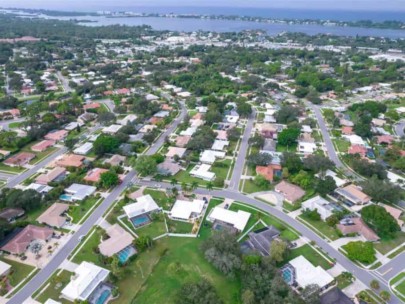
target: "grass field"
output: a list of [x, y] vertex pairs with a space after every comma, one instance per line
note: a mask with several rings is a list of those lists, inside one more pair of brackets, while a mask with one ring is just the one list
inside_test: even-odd
[[172, 205], [172, 204], [169, 200], [165, 192], [163, 191], [147, 188], [143, 191], [144, 196], [145, 195], [149, 194], [154, 199], [157, 204], [158, 205], [164, 209], [169, 210], [171, 209]]
[[193, 224], [191, 223], [179, 221], [172, 220], [167, 217], [166, 219], [169, 231], [171, 233], [187, 234], [192, 232]]
[[243, 192], [248, 193], [252, 193], [271, 190], [273, 189], [273, 187], [270, 183], [268, 186], [264, 187], [260, 187], [253, 182], [255, 181], [249, 180], [245, 180], [244, 183]]
[[21, 173], [26, 170], [25, 168], [21, 167], [14, 167], [8, 166], [1, 162], [0, 165], [0, 171], [4, 171], [12, 173]]
[[308, 244], [307, 244], [298, 248], [291, 250], [285, 262], [287, 262], [297, 257], [302, 255], [315, 266], [320, 266], [324, 269], [326, 270], [332, 268], [332, 264], [329, 262]]
[[61, 292], [70, 281], [71, 277], [73, 273], [63, 270], [59, 276], [58, 277], [56, 273], [50, 278], [49, 283], [50, 285], [44, 290], [45, 291], [38, 296], [37, 296], [36, 300], [42, 303], [46, 302], [47, 299], [52, 299], [60, 302], [64, 304], [72, 303], [62, 298], [59, 298]]
[[[217, 291], [224, 303], [239, 303], [239, 297], [240, 283], [236, 280], [231, 280], [223, 275], [207, 262], [199, 248], [201, 241], [200, 239], [170, 238], [166, 238], [158, 242], [167, 248], [167, 252], [162, 257], [136, 297], [131, 303], [165, 303], [165, 304], [176, 303], [176, 294], [180, 288], [184, 283], [192, 281], [197, 282], [203, 277], [210, 281]], [[130, 303], [126, 302], [116, 301], [122, 303]]]
[[354, 278], [348, 273], [344, 272], [335, 278], [337, 282], [337, 286], [341, 289], [343, 289], [350, 285], [354, 280]]
[[220, 164], [219, 163], [223, 164], [223, 167], [215, 166], [215, 162], [214, 164], [211, 168], [212, 172], [213, 172], [216, 174], [216, 178], [222, 178], [225, 180], [227, 176], [232, 161], [229, 159], [224, 159], [226, 160], [218, 161], [217, 160], [216, 164]]
[[106, 267], [100, 262], [98, 255], [94, 253], [93, 249], [99, 245], [100, 243], [102, 232], [101, 228], [99, 229], [95, 229], [93, 234], [89, 237], [88, 237], [84, 240], [81, 242], [85, 242], [85, 245], [79, 250], [75, 256], [72, 261], [75, 263], [79, 264], [83, 261], [91, 262], [102, 267]]
[[375, 249], [379, 251], [380, 253], [385, 254], [389, 252], [400, 245], [405, 243], [405, 232], [399, 231], [401, 232], [396, 232], [395, 237], [392, 239], [386, 240], [382, 239], [380, 242], [375, 243]]
[[12, 266], [12, 270], [10, 275], [9, 276], [9, 281], [11, 285], [13, 287], [20, 283], [23, 280], [27, 278], [30, 273], [34, 270], [34, 267], [32, 266], [21, 263], [1, 257], [0, 260]]
[[340, 153], [341, 152], [347, 152], [350, 146], [350, 142], [347, 141], [343, 139], [335, 139], [334, 142], [336, 146]]
[[77, 206], [73, 205], [69, 210], [68, 214], [73, 218], [72, 221], [74, 223], [78, 223], [86, 214], [97, 202], [100, 198], [94, 197], [90, 197], [81, 202], [80, 203], [79, 201]]
[[[330, 239], [330, 240], [334, 240], [339, 239], [339, 236], [336, 230], [336, 228], [330, 226], [325, 222], [321, 220], [318, 221], [310, 219], [301, 215], [300, 214], [299, 219], [305, 223], [303, 224], [307, 223], [311, 226], [308, 227], [311, 229], [322, 237], [323, 235]], [[316, 229], [312, 229], [313, 226]]]
[[188, 184], [190, 184], [195, 181], [201, 186], [205, 186], [207, 183], [207, 181], [197, 178], [191, 176], [189, 173], [192, 169], [195, 166], [193, 165], [189, 165], [186, 170], [183, 170], [177, 173], [174, 177], [177, 180], [179, 185], [180, 185], [184, 182]]
[[[161, 235], [165, 233], [167, 233], [165, 222], [163, 221], [154, 220], [153, 222], [145, 226], [138, 228], [134, 230], [137, 235], [142, 236], [149, 236], [153, 238], [154, 238]], [[133, 225], [127, 221], [126, 224], [129, 225]]]

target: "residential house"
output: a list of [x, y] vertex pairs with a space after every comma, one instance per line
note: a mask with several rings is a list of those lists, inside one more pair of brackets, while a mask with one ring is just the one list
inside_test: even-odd
[[100, 168], [96, 168], [89, 170], [83, 180], [88, 182], [95, 183], [99, 182], [102, 174], [109, 171], [108, 169]]
[[263, 124], [258, 124], [257, 123], [256, 128], [260, 135], [261, 135], [266, 138], [275, 139], [277, 139], [277, 134], [283, 129], [282, 126], [281, 126], [277, 124], [265, 123], [261, 123]]
[[210, 171], [211, 167], [211, 165], [207, 164], [199, 164], [201, 165], [197, 165], [189, 172], [191, 176], [193, 176], [197, 178], [200, 178], [207, 181], [212, 181], [214, 180], [216, 175], [215, 173]]
[[105, 256], [110, 257], [132, 246], [134, 239], [134, 237], [128, 232], [124, 229], [118, 224], [110, 225], [106, 230], [106, 234], [110, 237], [108, 239], [102, 240], [98, 247], [101, 254]]
[[343, 126], [341, 129], [342, 134], [345, 135], [350, 135], [354, 134], [353, 129], [353, 127]]
[[279, 178], [281, 178], [282, 173], [282, 169], [281, 165], [277, 164], [270, 164], [266, 166], [256, 166], [256, 172], [257, 174], [262, 176], [267, 180], [271, 182], [273, 181], [275, 176], [276, 176]]
[[66, 175], [66, 169], [62, 167], [56, 167], [54, 168], [48, 172], [40, 175], [36, 178], [35, 182], [39, 184], [47, 185], [50, 182], [56, 181], [60, 181], [64, 179]]
[[105, 163], [107, 163], [111, 165], [112, 166], [117, 166], [123, 164], [125, 162], [126, 158], [127, 157], [116, 154], [113, 154], [109, 159], [105, 160]]
[[180, 132], [180, 135], [183, 136], [190, 136], [190, 137], [197, 131], [197, 127], [188, 127], [187, 129]]
[[193, 201], [177, 200], [176, 201], [171, 210], [169, 214], [170, 218], [177, 220], [186, 221], [192, 221], [200, 217], [203, 211], [205, 205], [205, 201], [203, 200], [194, 199]]
[[42, 152], [49, 148], [50, 147], [55, 145], [55, 142], [51, 140], [44, 140], [36, 144], [31, 147], [31, 150], [35, 152]]
[[358, 154], [359, 155], [363, 158], [365, 158], [367, 153], [367, 148], [365, 146], [356, 144], [355, 145], [351, 145], [348, 150], [348, 154], [354, 155]]
[[213, 131], [217, 134], [216, 139], [217, 140], [221, 140], [226, 141], [228, 139], [227, 132], [228, 131], [222, 130], [215, 130]]
[[179, 147], [186, 147], [188, 143], [191, 139], [191, 136], [184, 135], [186, 136], [180, 136], [176, 137], [175, 142], [176, 146]]
[[218, 206], [213, 208], [207, 218], [207, 220], [213, 223], [213, 228], [229, 228], [237, 232], [242, 232], [245, 228], [250, 218], [251, 214], [245, 211], [240, 210], [236, 211], [232, 211]]
[[55, 142], [60, 142], [65, 140], [65, 139], [68, 135], [68, 131], [64, 130], [55, 130], [50, 132], [44, 136], [45, 139], [54, 141]]
[[315, 210], [319, 213], [322, 220], [324, 221], [333, 214], [333, 212], [336, 208], [331, 205], [330, 202], [318, 195], [312, 198], [305, 201], [301, 203], [302, 209], [308, 209], [312, 211]]
[[28, 225], [16, 235], [11, 239], [3, 246], [0, 249], [11, 254], [19, 255], [25, 253], [30, 244], [35, 240], [47, 241], [53, 236], [54, 230], [50, 228], [46, 227], [41, 227], [29, 224], [31, 225]]
[[123, 126], [121, 125], [113, 124], [111, 125], [103, 128], [102, 131], [104, 133], [112, 135], [116, 134]]
[[65, 154], [55, 162], [56, 165], [62, 167], [80, 167], [82, 166], [85, 159], [85, 157], [80, 155], [72, 154]]
[[380, 204], [380, 206], [384, 207], [384, 208], [397, 222], [400, 228], [401, 226], [401, 229], [404, 225], [404, 221], [401, 219], [403, 212], [402, 210], [389, 205], [384, 204]]
[[83, 261], [79, 266], [75, 268], [75, 275], [71, 277], [70, 281], [66, 286], [61, 292], [62, 297], [72, 302], [79, 301], [87, 301], [91, 295], [102, 283], [106, 281], [109, 275], [110, 271], [89, 262]]
[[30, 161], [36, 157], [36, 155], [32, 153], [26, 152], [21, 152], [17, 154], [12, 156], [11, 156], [4, 161], [3, 163], [6, 165], [11, 166], [9, 167], [23, 166], [27, 165]]
[[89, 154], [88, 153], [92, 150], [93, 146], [93, 143], [89, 142], [87, 142], [72, 151], [76, 154], [83, 155]]
[[224, 151], [227, 146], [229, 146], [229, 141], [221, 140], [215, 140], [211, 148], [211, 150], [218, 151]]
[[365, 146], [365, 143], [363, 139], [359, 136], [355, 134], [351, 134], [353, 135], [343, 135], [343, 137], [349, 141], [352, 145], [360, 145]]
[[20, 208], [5, 208], [0, 211], [0, 218], [8, 222], [12, 222], [21, 217], [24, 216], [25, 213], [24, 209]]
[[270, 152], [275, 152], [276, 150], [276, 141], [275, 141], [272, 139], [266, 138], [264, 142], [264, 144], [261, 150], [260, 151], [261, 153]]
[[392, 144], [395, 140], [393, 136], [391, 135], [379, 135], [381, 136], [376, 136], [377, 143], [380, 144], [384, 144], [388, 145]]
[[45, 194], [49, 192], [49, 191], [53, 189], [53, 187], [46, 185], [34, 183], [30, 183], [25, 189], [26, 190], [34, 190], [39, 193], [41, 194]]
[[169, 147], [168, 150], [167, 154], [166, 152], [166, 157], [169, 158], [173, 159], [175, 156], [176, 154], [179, 158], [183, 158], [183, 157], [185, 154], [187, 149], [186, 148], [174, 147]]
[[69, 205], [68, 204], [58, 203], [54, 203], [43, 213], [37, 218], [37, 222], [42, 223], [40, 224], [45, 224], [51, 227], [60, 228], [66, 224], [67, 218], [63, 216], [65, 212], [69, 209]]
[[363, 205], [368, 203], [371, 201], [371, 197], [361, 191], [361, 189], [353, 184], [348, 185], [342, 188], [337, 188], [335, 191], [336, 194], [340, 196], [340, 198], [346, 201], [348, 201], [352, 204], [357, 205]]
[[83, 108], [85, 111], [89, 110], [93, 109], [91, 110], [95, 110], [101, 107], [100, 103], [96, 102], [90, 102], [92, 103], [85, 104], [83, 107]]
[[292, 204], [300, 199], [305, 195], [305, 191], [298, 186], [296, 185], [291, 184], [285, 181], [281, 181], [280, 183], [276, 185], [275, 190], [277, 192], [283, 194], [285, 202], [286, 201]]
[[298, 149], [299, 153], [308, 154], [312, 154], [317, 150], [317, 146], [316, 143], [307, 142], [303, 141], [298, 141]]
[[4, 278], [6, 276], [10, 273], [12, 266], [2, 261], [0, 261], [0, 278]]
[[352, 234], [356, 233], [361, 235], [368, 241], [374, 242], [379, 240], [380, 239], [376, 233], [370, 228], [367, 225], [361, 218], [357, 217], [353, 218], [345, 218], [338, 223], [336, 226], [341, 232], [344, 235]]
[[328, 169], [324, 174], [323, 176], [320, 174], [316, 174], [316, 177], [324, 179], [324, 178], [328, 176], [332, 178], [335, 182], [337, 187], [340, 187], [346, 184], [348, 181], [344, 179], [338, 177], [337, 173]]
[[117, 121], [117, 123], [124, 126], [128, 124], [129, 122], [130, 124], [135, 122], [137, 118], [137, 115], [133, 114], [130, 114], [124, 117], [124, 118]]
[[344, 293], [337, 287], [332, 288], [320, 295], [320, 304], [353, 304], [354, 302]]
[[280, 235], [280, 231], [273, 226], [268, 226], [258, 230], [248, 233], [248, 239], [240, 245], [243, 253], [256, 252], [260, 253], [263, 256], [269, 256], [271, 244], [274, 240], [278, 239]]
[[167, 176], [173, 176], [177, 174], [182, 168], [179, 164], [172, 161], [168, 159], [167, 158], [164, 162], [157, 165], [157, 172], [162, 175]]
[[158, 212], [162, 210], [161, 209], [156, 203], [150, 195], [149, 194], [137, 198], [137, 202], [135, 203], [129, 204], [124, 206], [123, 208], [129, 220], [138, 217], [142, 215], [148, 215], [154, 212]]
[[208, 164], [213, 164], [217, 158], [221, 158], [221, 159], [225, 157], [226, 153], [221, 151], [205, 150], [201, 153], [200, 157], [200, 161], [203, 163]]
[[97, 189], [96, 187], [87, 185], [74, 183], [69, 187], [64, 190], [66, 194], [61, 196], [61, 199], [67, 201], [80, 201], [93, 194]]

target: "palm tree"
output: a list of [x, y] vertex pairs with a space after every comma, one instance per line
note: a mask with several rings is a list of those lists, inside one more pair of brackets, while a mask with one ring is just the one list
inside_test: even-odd
[[177, 197], [178, 193], [178, 189], [175, 187], [174, 186], [171, 190], [174, 197]]
[[209, 191], [213, 190], [213, 183], [212, 182], [208, 182], [206, 186], [206, 187]]
[[172, 186], [173, 186], [177, 185], [178, 181], [174, 178], [172, 178], [170, 182]]
[[189, 190], [189, 188], [186, 182], [182, 182], [181, 187], [181, 188], [183, 191], [183, 192], [187, 193]]
[[191, 184], [191, 189], [194, 190], [197, 188], [198, 188], [199, 185], [197, 181], [193, 181]]

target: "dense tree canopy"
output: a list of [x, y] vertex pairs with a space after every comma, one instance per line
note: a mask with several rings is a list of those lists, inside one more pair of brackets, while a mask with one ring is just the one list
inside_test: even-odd
[[382, 238], [391, 238], [395, 235], [393, 234], [401, 229], [400, 228], [397, 222], [390, 213], [387, 212], [383, 207], [376, 205], [372, 204], [363, 208], [361, 211], [361, 216], [364, 221]]

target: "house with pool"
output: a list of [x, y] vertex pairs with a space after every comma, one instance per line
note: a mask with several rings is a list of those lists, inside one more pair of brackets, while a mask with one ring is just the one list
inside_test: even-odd
[[121, 263], [122, 264], [126, 263], [130, 257], [138, 253], [133, 245], [134, 237], [130, 233], [125, 230], [118, 224], [115, 224], [105, 229], [106, 232], [109, 238], [101, 242], [98, 247], [101, 254], [107, 257], [111, 257], [116, 255]]
[[102, 304], [106, 303], [112, 292], [113, 286], [106, 282], [109, 275], [110, 271], [89, 262], [83, 261], [75, 270], [68, 285], [61, 292], [62, 297], [72, 302], [79, 301], [87, 301], [91, 304]]
[[64, 190], [65, 193], [60, 196], [60, 200], [71, 202], [77, 201], [81, 201], [86, 198], [94, 194], [97, 189], [96, 187], [87, 185], [74, 183], [69, 187]]
[[156, 203], [152, 197], [149, 194], [139, 197], [135, 203], [129, 204], [123, 207], [124, 210], [129, 220], [134, 226], [136, 228], [149, 224], [152, 220], [150, 214], [155, 212], [159, 212], [162, 210]]

